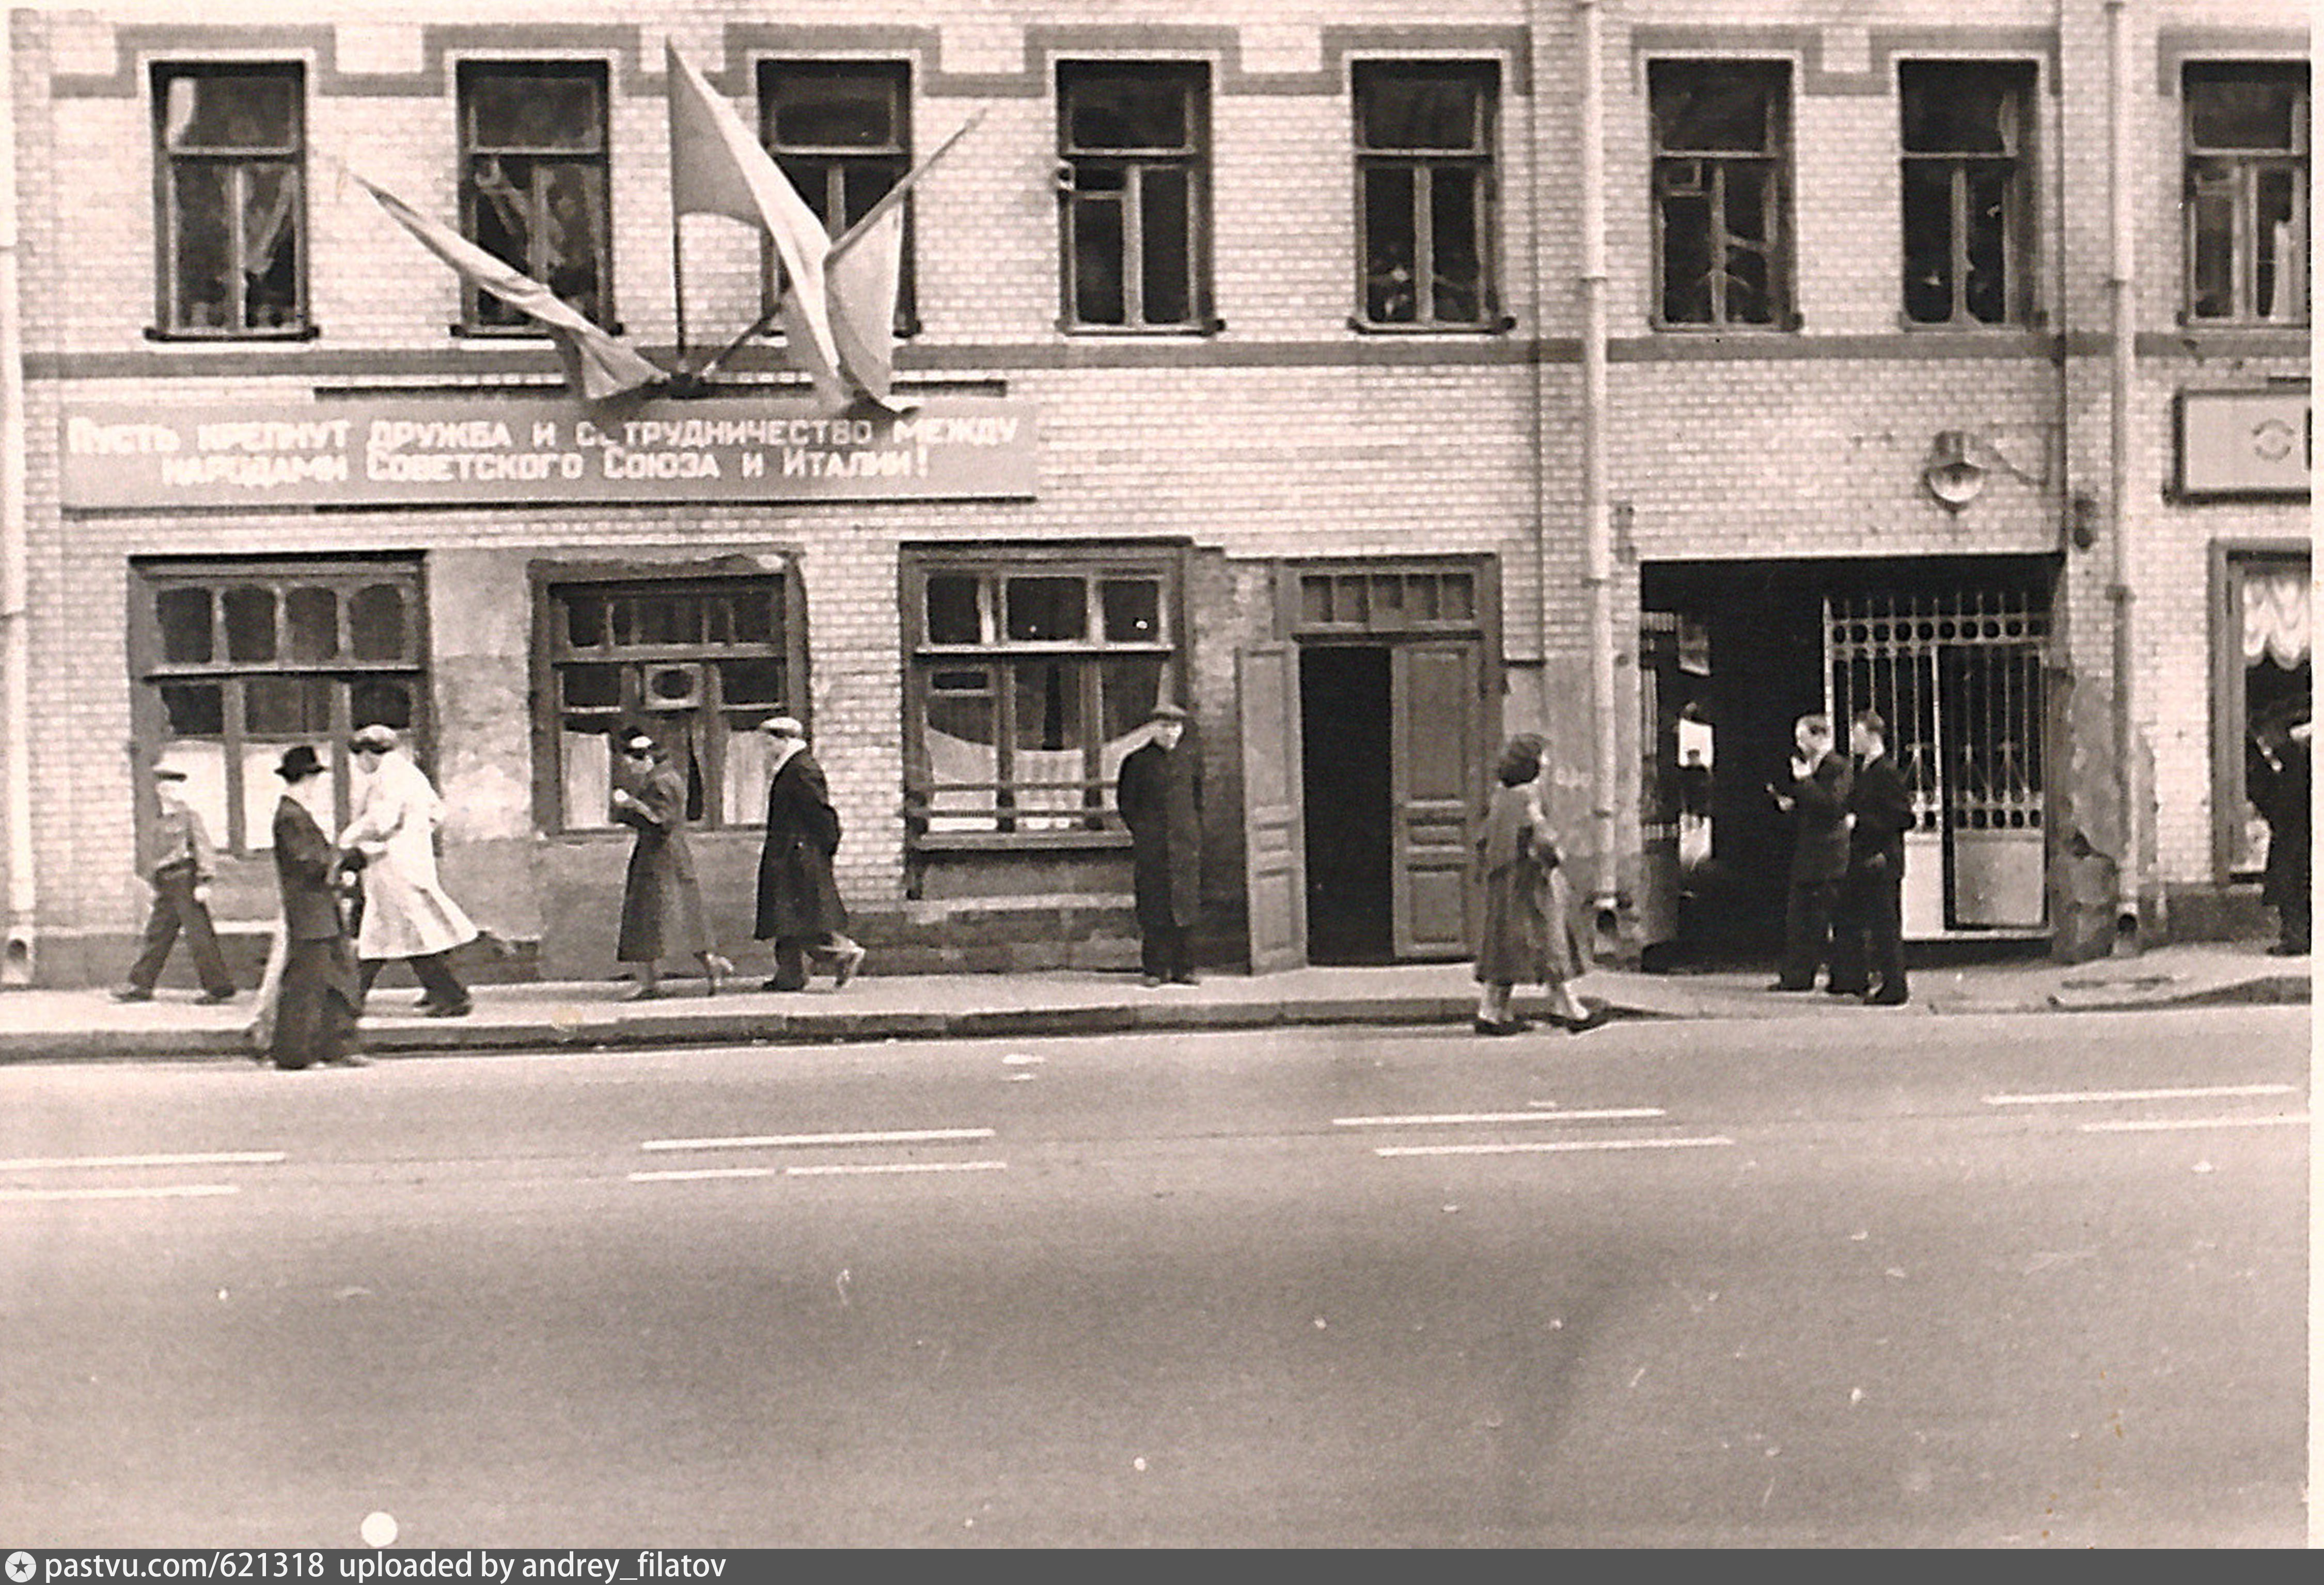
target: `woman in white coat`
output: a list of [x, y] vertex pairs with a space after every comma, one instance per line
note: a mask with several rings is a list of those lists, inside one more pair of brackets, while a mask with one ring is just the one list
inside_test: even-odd
[[480, 930], [444, 890], [438, 880], [433, 837], [444, 820], [445, 805], [424, 773], [401, 751], [394, 730], [373, 724], [355, 733], [349, 745], [361, 775], [355, 786], [356, 813], [338, 840], [341, 849], [359, 849], [368, 861], [363, 875], [364, 910], [355, 945], [365, 993], [387, 961], [407, 959], [424, 988], [420, 1009], [429, 1017], [462, 1017], [472, 1011], [471, 999], [447, 960], [448, 952], [477, 937]]

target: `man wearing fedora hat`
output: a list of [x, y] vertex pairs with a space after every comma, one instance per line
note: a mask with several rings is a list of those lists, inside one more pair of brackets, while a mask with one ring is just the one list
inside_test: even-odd
[[273, 855], [281, 900], [284, 954], [269, 1051], [275, 1066], [292, 1070], [315, 1065], [364, 1065], [353, 1049], [361, 994], [355, 961], [340, 904], [339, 887], [349, 861], [326, 834], [323, 821], [330, 816], [322, 761], [312, 746], [298, 743], [284, 752], [275, 772], [286, 785], [272, 822]]
[[1124, 758], [1117, 787], [1117, 808], [1132, 839], [1134, 905], [1140, 932], [1143, 981], [1148, 987], [1196, 983], [1189, 935], [1199, 908], [1201, 822], [1201, 773], [1197, 750], [1182, 742], [1187, 714], [1174, 703], [1163, 702], [1150, 714], [1148, 742]]
[[143, 937], [143, 950], [114, 999], [124, 1002], [148, 1001], [181, 930], [203, 989], [198, 1000], [210, 1006], [231, 1000], [237, 992], [218, 943], [208, 905], [209, 883], [214, 873], [214, 848], [202, 820], [184, 798], [185, 769], [164, 762], [151, 769], [160, 809], [147, 837], [139, 869], [152, 891], [152, 907]]

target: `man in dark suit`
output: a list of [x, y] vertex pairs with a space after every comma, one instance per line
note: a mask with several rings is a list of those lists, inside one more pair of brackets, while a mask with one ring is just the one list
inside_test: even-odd
[[2247, 763], [2248, 796], [2269, 825], [2269, 842], [2263, 879], [2262, 901], [2279, 910], [2279, 940], [2268, 949], [2271, 955], [2306, 956], [2310, 950], [2311, 894], [2311, 721], [2304, 717], [2273, 723], [2253, 739], [2255, 751]]
[[1149, 987], [1196, 983], [1189, 935], [1199, 908], [1201, 773], [1196, 749], [1182, 742], [1186, 713], [1165, 702], [1151, 714], [1149, 742], [1125, 757], [1119, 777], [1117, 808], [1132, 838], [1135, 907], [1140, 933], [1143, 983]]
[[1851, 751], [1858, 760], [1848, 800], [1849, 862], [1835, 917], [1829, 991], [1836, 995], [1863, 995], [1868, 1005], [1903, 1006], [1909, 1000], [1901, 945], [1901, 889], [1904, 860], [1904, 834], [1917, 824], [1910, 793], [1886, 745], [1886, 723], [1876, 711], [1858, 711], [1851, 723]]
[[841, 822], [829, 798], [826, 778], [807, 747], [801, 721], [781, 714], [761, 723], [768, 742], [771, 768], [764, 838], [757, 880], [755, 938], [772, 941], [776, 972], [764, 989], [789, 992], [806, 988], [809, 955], [831, 964], [835, 989], [844, 988], [860, 967], [867, 952], [845, 933], [849, 917], [835, 884], [833, 862], [841, 836]]
[[1769, 788], [1777, 807], [1794, 817], [1795, 836], [1787, 890], [1785, 949], [1782, 971], [1772, 990], [1800, 992], [1815, 989], [1817, 972], [1829, 957], [1832, 918], [1848, 865], [1847, 802], [1852, 779], [1847, 761], [1834, 751], [1834, 734], [1830, 718], [1820, 714], [1802, 716], [1795, 724], [1795, 752], [1790, 762], [1791, 780], [1788, 788]]

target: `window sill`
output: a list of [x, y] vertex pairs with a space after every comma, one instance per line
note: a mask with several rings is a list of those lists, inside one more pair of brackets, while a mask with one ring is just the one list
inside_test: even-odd
[[1078, 339], [1114, 338], [1137, 339], [1204, 338], [1222, 333], [1228, 327], [1224, 320], [1213, 318], [1198, 324], [1185, 325], [1125, 326], [1088, 324], [1062, 319], [1057, 322], [1057, 329], [1067, 336]]
[[[549, 330], [537, 325], [506, 327], [486, 326], [454, 322], [447, 326], [447, 333], [456, 340], [468, 340], [483, 342], [507, 341], [528, 341], [549, 342], [554, 339]], [[597, 328], [611, 336], [622, 336], [627, 332], [623, 322], [616, 321], [610, 325], [600, 325]]]
[[908, 847], [915, 852], [985, 852], [1127, 850], [1132, 843], [1128, 831], [1111, 828], [1102, 830], [1009, 832], [925, 832], [908, 835]]
[[168, 329], [152, 326], [144, 327], [143, 336], [152, 343], [178, 346], [222, 346], [242, 347], [254, 344], [301, 344], [317, 340], [321, 333], [318, 327], [310, 325], [294, 328], [224, 330]]
[[1350, 316], [1346, 322], [1348, 329], [1359, 335], [1387, 336], [1451, 336], [1479, 337], [1502, 336], [1515, 329], [1517, 322], [1513, 316], [1503, 315], [1492, 321], [1484, 323], [1450, 322], [1418, 323], [1370, 321], [1357, 316]]

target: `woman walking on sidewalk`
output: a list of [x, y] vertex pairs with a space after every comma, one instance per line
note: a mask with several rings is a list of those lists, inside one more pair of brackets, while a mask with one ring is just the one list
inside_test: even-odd
[[634, 730], [622, 737], [622, 764], [617, 768], [611, 797], [613, 819], [634, 828], [636, 838], [626, 873], [616, 959], [637, 968], [638, 982], [626, 1000], [646, 1000], [659, 997], [659, 960], [681, 952], [695, 956], [703, 965], [707, 994], [715, 996], [732, 964], [711, 948], [696, 873], [686, 835], [686, 782], [653, 737]]
[[1606, 1009], [1588, 1007], [1573, 993], [1569, 981], [1585, 971], [1586, 961], [1571, 923], [1568, 891], [1559, 870], [1560, 859], [1541, 806], [1537, 783], [1544, 742], [1528, 733], [1510, 739], [1497, 767], [1497, 780], [1478, 845], [1484, 882], [1484, 909], [1474, 968], [1481, 992], [1472, 1027], [1482, 1036], [1519, 1034], [1532, 1026], [1511, 1008], [1517, 983], [1542, 982], [1555, 1005], [1549, 1021], [1577, 1034], [1605, 1022]]

